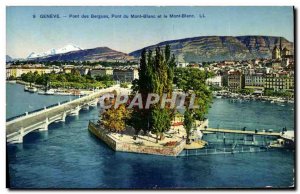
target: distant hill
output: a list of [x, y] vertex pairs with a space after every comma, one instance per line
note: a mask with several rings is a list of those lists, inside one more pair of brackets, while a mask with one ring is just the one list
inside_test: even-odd
[[10, 62], [13, 61], [13, 58], [8, 55], [6, 55], [6, 62]]
[[107, 47], [96, 47], [98, 48], [86, 49], [78, 50], [65, 53], [50, 55], [51, 56], [40, 57], [34, 58], [34, 60], [41, 61], [108, 61], [112, 60], [114, 61], [116, 60], [121, 61], [123, 60], [126, 61], [134, 58], [128, 55], [128, 54], [113, 50]]
[[[272, 51], [275, 45], [279, 46], [280, 41], [280, 37], [266, 36], [239, 36], [235, 37], [231, 36], [201, 36], [199, 37], [187, 38], [183, 39], [166, 41], [150, 46], [144, 48], [154, 50], [156, 46], [165, 47], [168, 43], [171, 47], [171, 51], [175, 54], [178, 61], [181, 62], [200, 62], [232, 60], [242, 60], [258, 58], [272, 58]], [[294, 46], [292, 42], [290, 42], [284, 38], [281, 38], [282, 45], [283, 49], [285, 47], [294, 53], [293, 46]], [[137, 58], [140, 56], [142, 49], [130, 53], [129, 55]]]

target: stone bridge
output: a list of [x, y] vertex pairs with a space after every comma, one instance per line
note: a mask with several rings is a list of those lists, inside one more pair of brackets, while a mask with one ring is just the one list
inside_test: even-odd
[[98, 101], [100, 96], [106, 93], [114, 91], [120, 92], [120, 88], [117, 86], [113, 86], [93, 93], [87, 96], [82, 97], [74, 100], [62, 103], [58, 103], [57, 105], [53, 105], [47, 108], [46, 107], [37, 111], [35, 111], [30, 114], [21, 115], [14, 118], [6, 122], [6, 139], [7, 143], [23, 143], [23, 137], [27, 134], [31, 132], [36, 130], [43, 131], [48, 130], [48, 125], [54, 122], [64, 122], [67, 116], [78, 115], [80, 110], [83, 108], [89, 109], [89, 106], [97, 106]]

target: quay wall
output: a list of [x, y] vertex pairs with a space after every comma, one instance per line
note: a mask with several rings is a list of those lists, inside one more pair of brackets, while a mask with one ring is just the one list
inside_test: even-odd
[[90, 121], [88, 127], [89, 131], [99, 138], [100, 139], [105, 143], [112, 149], [116, 151], [116, 140], [113, 139], [109, 136], [108, 136], [106, 131], [104, 130], [98, 130], [96, 125]]
[[108, 135], [108, 131], [99, 129], [94, 123], [90, 122], [88, 127], [90, 132], [97, 136], [97, 137], [105, 143], [112, 149], [115, 151], [127, 152], [136, 153], [150, 154], [157, 155], [171, 156], [175, 156], [179, 155], [184, 148], [186, 144], [185, 139], [181, 141], [175, 146], [170, 147], [166, 146], [149, 146], [132, 144], [132, 143], [121, 142], [115, 139]]

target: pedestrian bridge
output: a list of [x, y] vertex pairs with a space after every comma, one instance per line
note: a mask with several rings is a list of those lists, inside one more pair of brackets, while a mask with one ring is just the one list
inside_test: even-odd
[[242, 130], [228, 129], [224, 129], [208, 128], [204, 128], [200, 130], [204, 133], [217, 133], [215, 132], [223, 133], [240, 134], [248, 135], [252, 135], [269, 136], [273, 136], [277, 137], [281, 136], [281, 133], [275, 132], [258, 131], [250, 130]]
[[115, 91], [119, 92], [120, 88], [118, 86], [114, 86], [104, 89], [100, 90], [89, 95], [71, 101], [67, 101], [53, 105], [28, 113], [23, 114], [7, 120], [6, 125], [6, 139], [7, 143], [23, 143], [23, 137], [27, 134], [35, 130], [44, 131], [48, 130], [48, 125], [54, 122], [64, 122], [67, 115], [78, 115], [81, 109], [87, 109], [91, 106], [97, 106], [98, 101], [100, 96], [106, 93], [110, 92]]

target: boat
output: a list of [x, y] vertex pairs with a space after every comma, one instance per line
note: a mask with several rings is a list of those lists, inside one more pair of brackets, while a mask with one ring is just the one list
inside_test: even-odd
[[44, 95], [45, 93], [45, 91], [41, 90], [40, 89], [37, 93], [40, 95]]
[[275, 141], [271, 142], [268, 147], [273, 148], [280, 148], [293, 149], [295, 148], [294, 135], [294, 131], [283, 131], [279, 138]]
[[268, 147], [273, 148], [285, 148], [285, 144], [284, 146], [285, 142], [284, 139], [281, 138], [277, 139], [277, 140], [270, 143]]
[[25, 86], [24, 91], [27, 91], [32, 93], [37, 92], [37, 88], [33, 87], [29, 87]]
[[46, 95], [54, 95], [55, 93], [54, 89], [50, 89], [46, 91], [45, 94]]
[[65, 92], [56, 92], [55, 95], [59, 95], [68, 96], [73, 95], [71, 93]]

